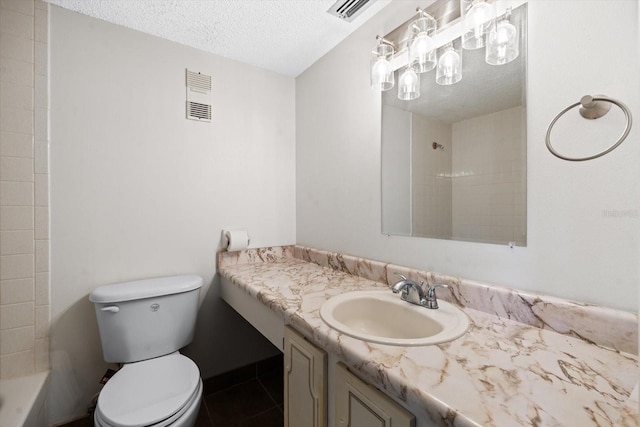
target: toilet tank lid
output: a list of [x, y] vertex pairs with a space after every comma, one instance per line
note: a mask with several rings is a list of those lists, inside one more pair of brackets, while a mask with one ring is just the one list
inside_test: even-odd
[[142, 299], [166, 295], [188, 292], [198, 289], [202, 286], [203, 280], [200, 276], [194, 275], [181, 275], [175, 276], [153, 278], [126, 282], [100, 286], [94, 289], [89, 296], [90, 301], [96, 303], [111, 303]]

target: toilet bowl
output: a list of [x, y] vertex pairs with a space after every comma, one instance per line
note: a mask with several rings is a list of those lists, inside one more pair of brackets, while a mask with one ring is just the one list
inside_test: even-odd
[[198, 415], [202, 394], [202, 384], [199, 371], [194, 362], [179, 353], [173, 354], [145, 361], [126, 364], [111, 378], [100, 393], [94, 417], [95, 425], [101, 427], [142, 427], [146, 426], [161, 427], [184, 427], [193, 426]]
[[194, 427], [202, 400], [202, 382], [197, 364], [177, 351], [191, 342], [194, 332], [199, 289], [203, 283], [199, 276], [187, 275], [141, 280], [98, 287], [91, 292], [89, 299], [94, 303], [100, 332], [104, 358], [108, 362], [124, 363], [122, 368], [108, 381], [99, 395], [94, 417], [94, 425], [100, 427]]

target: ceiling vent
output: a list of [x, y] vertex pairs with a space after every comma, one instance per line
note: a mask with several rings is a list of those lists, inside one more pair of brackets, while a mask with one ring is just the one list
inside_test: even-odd
[[212, 81], [211, 77], [197, 72], [189, 71], [187, 68], [186, 73], [186, 118], [194, 120], [211, 122], [211, 93]]
[[338, 0], [327, 12], [332, 15], [336, 16], [344, 21], [351, 22], [365, 10], [368, 6], [376, 0]]

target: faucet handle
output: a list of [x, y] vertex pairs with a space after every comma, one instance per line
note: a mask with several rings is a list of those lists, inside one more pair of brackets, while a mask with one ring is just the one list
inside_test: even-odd
[[440, 287], [445, 288], [449, 288], [449, 286], [447, 284], [437, 283], [433, 285], [428, 286], [427, 292], [428, 296], [434, 296], [435, 298], [435, 289]]
[[437, 283], [429, 286], [426, 293], [426, 299], [427, 307], [431, 309], [438, 309], [438, 303], [436, 294], [435, 290], [440, 287], [447, 288], [449, 288], [449, 286], [445, 284]]
[[406, 277], [403, 275], [399, 273], [395, 272], [394, 275], [398, 276], [400, 279], [404, 280], [408, 280], [407, 277]]

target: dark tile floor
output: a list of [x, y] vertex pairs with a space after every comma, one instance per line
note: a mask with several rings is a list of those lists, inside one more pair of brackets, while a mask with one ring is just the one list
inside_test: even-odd
[[205, 393], [196, 427], [282, 427], [284, 423], [283, 418], [283, 386], [282, 355], [273, 358], [205, 381]]
[[[204, 385], [203, 397], [196, 427], [280, 427], [284, 426], [283, 415], [283, 359], [281, 354], [272, 358], [231, 371], [203, 381]], [[64, 427], [93, 427], [92, 419], [88, 416], [65, 424]]]

